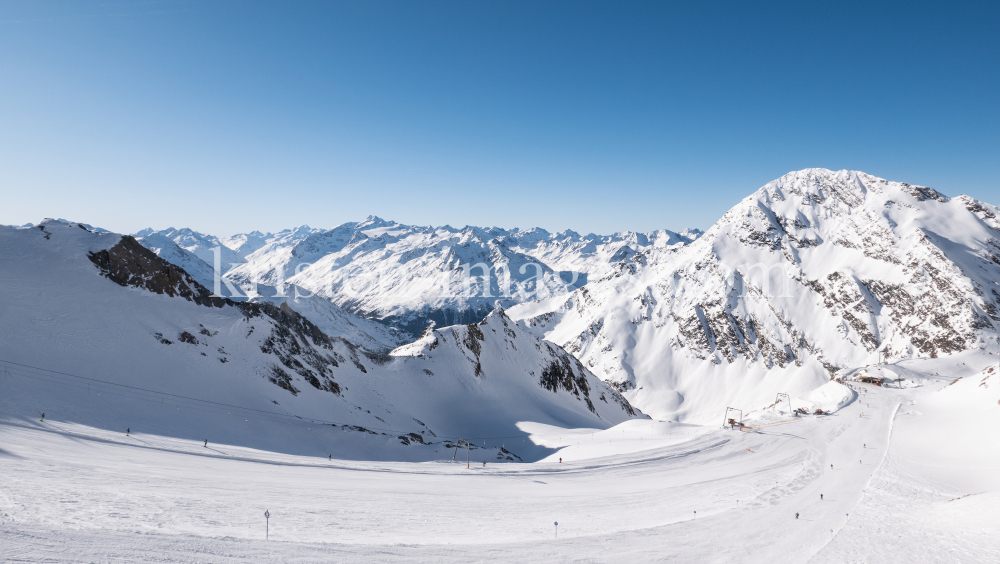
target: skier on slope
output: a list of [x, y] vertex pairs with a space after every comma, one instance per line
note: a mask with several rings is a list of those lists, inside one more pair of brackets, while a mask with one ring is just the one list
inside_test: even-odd
[[824, 498], [824, 495], [822, 494], [820, 494], [820, 496], [821, 502]]
[[204, 447], [208, 448], [207, 447], [207, 438], [204, 442]]
[[799, 513], [795, 513], [795, 519], [799, 519]]
[[130, 428], [127, 428], [127, 436], [130, 436]]
[[41, 415], [41, 417], [40, 421], [43, 422], [44, 422], [45, 415], [44, 411]]

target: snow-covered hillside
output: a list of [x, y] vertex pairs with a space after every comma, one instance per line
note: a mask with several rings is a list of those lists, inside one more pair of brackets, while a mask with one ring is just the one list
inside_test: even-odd
[[[327, 452], [343, 458], [388, 458], [418, 460], [439, 457], [455, 437], [475, 438], [519, 434], [518, 425], [527, 422], [577, 427], [603, 428], [641, 415], [564, 351], [519, 330], [499, 310], [477, 325], [438, 329], [416, 344], [389, 354], [328, 334], [290, 307], [265, 301], [235, 302], [214, 296], [187, 273], [159, 257], [128, 236], [91, 232], [76, 224], [52, 221], [27, 229], [0, 227], [0, 284], [5, 292], [0, 311], [6, 330], [0, 342], [0, 357], [11, 371], [38, 382], [17, 405], [75, 422], [105, 428], [126, 426], [168, 436], [194, 438], [213, 435], [214, 440], [290, 453]], [[534, 459], [550, 451], [531, 446], [501, 454], [498, 445], [488, 445], [496, 455]], [[240, 415], [255, 414], [245, 425], [234, 424]]]
[[[774, 410], [750, 421], [756, 429], [735, 430], [635, 419], [605, 430], [527, 426], [521, 436], [493, 439], [511, 450], [522, 442], [548, 446], [553, 454], [535, 463], [481, 464], [483, 449], [472, 450], [468, 469], [464, 452], [444, 451], [435, 463], [374, 462], [328, 459], [323, 449], [294, 456], [215, 441], [220, 426], [257, 424], [260, 413], [222, 422], [194, 440], [153, 434], [138, 426], [98, 429], [64, 420], [60, 411], [24, 415], [22, 406], [36, 382], [19, 374], [6, 378], [0, 400], [0, 548], [11, 561], [72, 563], [145, 561], [232, 564], [248, 562], [475, 562], [672, 562], [747, 563], [944, 562], [979, 563], [1000, 561], [996, 532], [1000, 526], [1000, 450], [991, 447], [1000, 416], [996, 355], [974, 351], [945, 358], [902, 361], [876, 369], [908, 378], [903, 389], [851, 383], [856, 398], [834, 416], [782, 417]], [[319, 435], [328, 432], [306, 421], [300, 431]], [[389, 443], [386, 437], [366, 434], [353, 440]], [[336, 430], [337, 442], [349, 442], [351, 434]]]
[[777, 392], [800, 394], [817, 387], [843, 368], [889, 359], [943, 355], [971, 349], [998, 349], [995, 323], [1000, 321], [1000, 235], [997, 208], [964, 196], [949, 198], [933, 189], [888, 181], [858, 172], [811, 169], [794, 172], [764, 186], [729, 211], [701, 237], [689, 245], [648, 249], [619, 262], [611, 270], [570, 295], [516, 306], [509, 313], [539, 335], [564, 346], [603, 379], [621, 389], [632, 402], [655, 417], [708, 421], [733, 404], [760, 406], [772, 403]]
[[[303, 316], [328, 335], [344, 338], [354, 344], [362, 346], [371, 351], [386, 352], [413, 340], [413, 336], [408, 333], [369, 319], [365, 319], [345, 311], [330, 300], [319, 296], [291, 284], [286, 284], [280, 293], [276, 288], [260, 285], [253, 288], [257, 293], [255, 297], [248, 298], [252, 302], [268, 302], [279, 306], [285, 305]], [[241, 288], [242, 291], [249, 293], [249, 288]]]

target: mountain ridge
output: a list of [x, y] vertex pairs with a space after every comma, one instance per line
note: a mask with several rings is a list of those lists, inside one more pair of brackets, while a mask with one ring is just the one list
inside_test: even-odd
[[[335, 303], [348, 312], [402, 329], [417, 337], [430, 322], [438, 326], [478, 321], [498, 304], [508, 306], [536, 294], [561, 293], [584, 284], [591, 274], [602, 271], [610, 264], [647, 247], [688, 244], [701, 234], [692, 228], [679, 233], [663, 230], [646, 233], [623, 232], [608, 236], [580, 235], [568, 229], [554, 234], [540, 228], [520, 229], [411, 226], [370, 216], [361, 222], [349, 222], [327, 230], [303, 227], [263, 236], [250, 234], [221, 239], [203, 235], [196, 239], [184, 230], [142, 231], [137, 235], [157, 252], [166, 247], [156, 241], [174, 238], [180, 247], [204, 259], [204, 241], [233, 244], [242, 251], [251, 249], [229, 268], [223, 260], [224, 274], [245, 290], [255, 285], [280, 289], [292, 283]], [[189, 270], [200, 272], [205, 269], [192, 266]], [[483, 265], [463, 271], [463, 266]]]
[[[806, 169], [789, 173], [761, 187], [735, 205], [704, 233], [663, 231], [599, 236], [531, 229], [413, 227], [374, 216], [326, 230], [301, 227], [262, 243], [229, 272], [244, 291], [258, 283], [276, 306], [283, 303], [311, 319], [347, 319], [351, 324], [329, 321], [328, 330], [369, 334], [368, 348], [387, 352], [431, 328], [476, 324], [499, 306], [526, 330], [561, 346], [642, 410], [667, 420], [706, 421], [727, 402], [773, 403], [774, 392], [805, 392], [818, 386], [847, 367], [893, 359], [942, 356], [972, 349], [1000, 349], [1000, 209], [965, 195], [950, 197], [936, 189], [883, 179], [862, 172]], [[210, 237], [183, 239], [193, 250], [156, 243], [167, 236], [149, 231], [141, 241], [180, 262], [195, 261]], [[289, 290], [315, 294], [311, 301], [285, 299]], [[409, 332], [379, 335], [375, 321]], [[172, 230], [183, 237], [194, 237], [185, 230]]]
[[691, 245], [663, 251], [652, 249], [635, 255], [566, 297], [513, 306], [508, 313], [536, 334], [564, 346], [603, 379], [616, 385], [635, 404], [655, 417], [706, 420], [736, 397], [750, 396], [756, 405], [765, 405], [775, 392], [816, 387], [845, 367], [883, 360], [947, 354], [973, 348], [997, 348], [1000, 265], [996, 207], [965, 196], [950, 198], [931, 188], [889, 181], [859, 172], [809, 169], [788, 173], [743, 199]]
[[[181, 268], [156, 255], [129, 235], [93, 232], [80, 225], [53, 221], [27, 229], [0, 227], [0, 278], [11, 299], [0, 300], [0, 313], [11, 330], [0, 343], [0, 360], [47, 374], [76, 375], [114, 388], [89, 396], [85, 388], [27, 374], [34, 391], [18, 400], [19, 409], [37, 406], [54, 418], [110, 429], [121, 424], [168, 436], [224, 441], [289, 453], [337, 453], [338, 457], [395, 460], [440, 460], [455, 437], [521, 436], [521, 421], [569, 427], [604, 428], [642, 415], [557, 346], [543, 343], [527, 331], [503, 330], [512, 324], [501, 311], [471, 326], [436, 328], [442, 344], [419, 354], [396, 354], [367, 348], [338, 335], [328, 335], [285, 302], [235, 301], [214, 295]], [[551, 451], [531, 444], [501, 451], [502, 444], [485, 449], [490, 459], [538, 459]], [[572, 366], [571, 384], [553, 388], [542, 376], [554, 364]], [[243, 422], [227, 406], [258, 414], [276, 412], [284, 418], [277, 424], [266, 418]], [[181, 405], [163, 404], [163, 397], [188, 398]]]

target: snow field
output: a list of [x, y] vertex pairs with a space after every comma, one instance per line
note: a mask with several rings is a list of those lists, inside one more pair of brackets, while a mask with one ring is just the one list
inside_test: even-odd
[[[908, 361], [892, 367], [911, 376], [924, 375], [918, 387], [899, 389], [858, 385], [859, 398], [831, 416], [810, 416], [745, 432], [634, 419], [605, 430], [559, 428], [528, 422], [519, 425], [531, 439], [559, 451], [535, 464], [453, 463], [449, 452], [436, 462], [361, 462], [288, 455], [242, 447], [139, 434], [133, 436], [55, 420], [8, 415], [0, 425], [0, 537], [9, 561], [91, 562], [148, 560], [153, 553], [160, 562], [351, 561], [637, 561], [760, 562], [995, 561], [1000, 555], [992, 535], [1000, 521], [997, 499], [999, 457], [994, 438], [1000, 377], [982, 370], [996, 358], [980, 354], [944, 360]], [[263, 510], [271, 511], [271, 541], [263, 541]], [[553, 538], [553, 521], [559, 521], [559, 540]]]
[[[670, 425], [634, 421], [600, 432], [585, 446], [585, 430], [554, 439], [569, 444], [575, 434], [581, 445], [564, 447], [562, 464], [549, 459], [533, 464], [475, 464], [468, 470], [460, 463], [362, 463], [280, 455], [226, 445], [203, 447], [197, 443], [141, 435], [133, 437], [49, 421], [7, 420], [0, 428], [3, 439], [3, 536], [27, 556], [42, 556], [45, 552], [31, 552], [30, 531], [46, 531], [69, 542], [111, 532], [158, 546], [203, 542], [204, 537], [261, 543], [264, 509], [271, 511], [271, 539], [293, 555], [308, 545], [336, 544], [338, 550], [362, 560], [382, 549], [431, 560], [468, 555], [484, 545], [511, 557], [532, 559], [540, 545], [559, 542], [567, 556], [603, 559], [622, 554], [647, 562], [668, 555], [713, 561], [716, 555], [753, 562], [788, 557], [804, 562], [829, 542], [829, 528], [841, 529], [881, 459], [895, 399], [887, 394], [868, 418], [859, 418], [856, 404], [829, 418], [807, 418], [781, 430], [744, 433], [704, 429], [680, 439], [672, 436]], [[601, 435], [623, 433], [650, 445], [625, 453], [602, 449]], [[560, 521], [560, 541], [551, 540], [555, 520]], [[795, 535], [773, 535], [794, 526]], [[69, 553], [50, 557], [74, 561]], [[867, 440], [871, 448], [861, 452], [860, 443]]]

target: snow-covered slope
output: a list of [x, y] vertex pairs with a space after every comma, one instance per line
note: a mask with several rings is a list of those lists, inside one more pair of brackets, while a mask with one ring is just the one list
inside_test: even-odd
[[1000, 321], [1000, 235], [997, 208], [967, 197], [948, 198], [933, 189], [888, 181], [858, 172], [809, 169], [789, 174], [763, 187], [729, 211], [701, 237], [689, 245], [647, 249], [616, 264], [614, 269], [568, 296], [515, 306], [509, 313], [539, 335], [562, 345], [602, 378], [615, 384], [633, 403], [654, 416], [705, 421], [721, 416], [727, 405], [769, 405], [777, 392], [800, 394], [816, 388], [843, 367], [917, 356], [937, 356], [975, 348], [997, 349], [996, 321]]
[[[755, 564], [875, 562], [999, 562], [1000, 449], [993, 447], [1000, 416], [996, 355], [974, 351], [945, 358], [910, 360], [878, 367], [907, 377], [905, 388], [853, 385], [859, 397], [835, 416], [781, 417], [768, 426], [745, 431], [635, 419], [605, 430], [536, 427], [516, 438], [498, 437], [487, 442], [516, 451], [522, 440], [559, 450], [532, 464], [481, 464], [483, 449], [472, 450], [470, 469], [463, 451], [452, 464], [453, 449], [432, 464], [329, 460], [324, 449], [292, 456], [217, 442], [221, 427], [255, 425], [260, 414], [222, 420], [194, 440], [158, 435], [124, 419], [112, 430], [68, 422], [51, 405], [43, 423], [37, 411], [24, 416], [16, 410], [30, 401], [34, 381], [17, 373], [3, 379], [0, 412], [0, 544], [8, 560], [46, 563], [141, 562], [228, 564], [247, 562], [476, 562], [485, 559], [500, 562], [694, 562]], [[338, 435], [337, 441], [387, 441], [384, 437], [321, 428], [306, 421], [297, 432]], [[91, 401], [114, 402], [93, 390]]]
[[371, 351], [386, 352], [413, 340], [413, 336], [408, 333], [371, 320], [365, 319], [345, 311], [329, 299], [320, 297], [294, 285], [289, 284], [284, 286], [281, 292], [272, 287], [258, 286], [254, 289], [259, 293], [248, 301], [255, 302], [269, 302], [280, 306], [284, 304], [303, 316], [329, 336], [342, 337], [354, 344], [362, 346]]
[[[332, 337], [284, 303], [236, 302], [214, 297], [189, 274], [160, 258], [128, 236], [91, 232], [76, 224], [48, 222], [29, 229], [0, 228], [0, 315], [6, 329], [0, 342], [0, 360], [54, 371], [12, 367], [40, 380], [37, 389], [19, 405], [97, 427], [116, 428], [121, 423], [163, 435], [190, 438], [215, 435], [213, 440], [285, 452], [329, 452], [344, 458], [392, 458], [418, 460], [439, 457], [448, 440], [519, 433], [517, 424], [531, 422], [574, 427], [602, 428], [638, 416], [624, 400], [558, 347], [540, 341], [528, 332], [515, 332], [502, 312], [497, 312], [478, 325], [442, 329], [433, 334], [438, 344], [413, 345], [391, 355], [367, 349], [340, 337]], [[219, 423], [250, 412], [267, 416], [243, 427]], [[550, 452], [542, 447], [502, 455], [535, 458]], [[105, 398], [99, 404], [81, 397], [89, 384]]]

